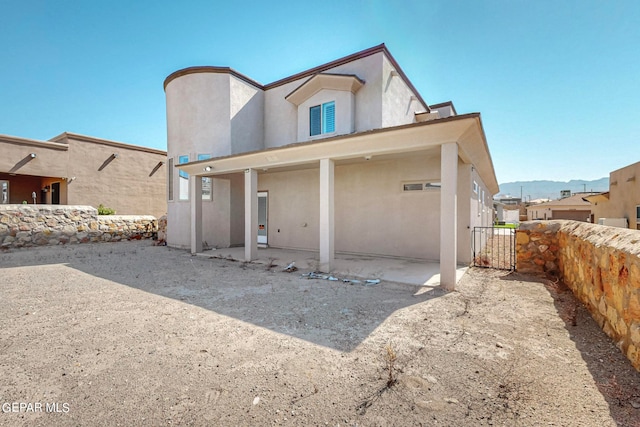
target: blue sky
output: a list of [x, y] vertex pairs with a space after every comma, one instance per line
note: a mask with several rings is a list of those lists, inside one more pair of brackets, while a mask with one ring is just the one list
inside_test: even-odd
[[499, 183], [521, 180], [598, 179], [623, 166], [640, 161], [640, 46], [640, 1], [454, 1], [347, 1], [300, 2], [132, 1], [0, 0], [0, 133], [45, 140], [67, 131], [166, 150], [164, 78], [177, 69], [197, 65], [229, 66], [264, 84], [384, 42], [427, 103], [452, 100], [459, 113], [480, 112]]

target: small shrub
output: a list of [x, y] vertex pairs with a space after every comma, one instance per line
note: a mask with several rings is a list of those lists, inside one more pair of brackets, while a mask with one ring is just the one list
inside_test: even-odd
[[113, 215], [117, 212], [114, 209], [105, 207], [101, 204], [100, 204], [97, 209], [98, 209], [98, 214], [101, 215]]

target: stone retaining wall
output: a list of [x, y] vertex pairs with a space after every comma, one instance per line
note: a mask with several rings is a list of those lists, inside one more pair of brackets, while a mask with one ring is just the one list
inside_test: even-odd
[[517, 234], [517, 271], [557, 274], [571, 288], [576, 297], [582, 301], [605, 332], [614, 339], [620, 349], [630, 360], [635, 368], [640, 370], [640, 231], [573, 221], [534, 221], [521, 224]]
[[0, 246], [4, 248], [96, 242], [110, 242], [131, 239], [152, 238], [157, 232], [157, 221], [155, 217], [143, 215], [98, 215], [95, 208], [88, 206], [50, 205], [0, 205]]

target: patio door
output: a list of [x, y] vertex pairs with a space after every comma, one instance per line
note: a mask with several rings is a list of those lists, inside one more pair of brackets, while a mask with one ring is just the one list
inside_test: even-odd
[[267, 239], [268, 235], [268, 192], [257, 192], [258, 200], [258, 224], [257, 243], [261, 245], [267, 245], [268, 243]]

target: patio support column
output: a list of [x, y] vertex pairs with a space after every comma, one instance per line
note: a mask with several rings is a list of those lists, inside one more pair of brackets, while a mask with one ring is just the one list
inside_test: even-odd
[[319, 229], [320, 233], [319, 238], [319, 259], [320, 263], [319, 267], [321, 271], [328, 272], [332, 271], [334, 260], [334, 237], [335, 233], [334, 224], [334, 161], [330, 159], [320, 159], [320, 200]]
[[245, 261], [248, 262], [257, 259], [257, 234], [258, 230], [257, 183], [257, 171], [253, 169], [246, 169], [244, 177], [244, 201], [245, 223], [245, 231], [244, 235], [245, 245]]
[[202, 234], [202, 177], [194, 175], [189, 175], [189, 198], [191, 218], [190, 225], [190, 232], [191, 254], [201, 253], [203, 249]]
[[441, 207], [440, 212], [440, 282], [442, 287], [448, 290], [454, 290], [456, 283], [457, 253], [457, 189], [458, 167], [458, 147], [456, 142], [443, 144], [441, 147], [441, 198], [440, 203]]

